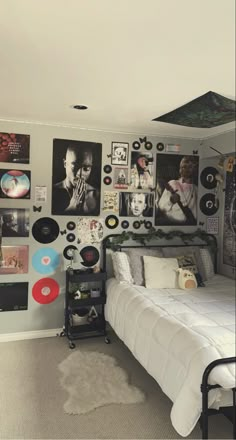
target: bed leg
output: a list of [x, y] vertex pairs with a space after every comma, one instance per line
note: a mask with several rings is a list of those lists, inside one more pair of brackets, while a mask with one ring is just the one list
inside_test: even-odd
[[200, 424], [202, 432], [202, 439], [208, 439], [208, 388], [202, 385], [202, 405], [201, 422]]

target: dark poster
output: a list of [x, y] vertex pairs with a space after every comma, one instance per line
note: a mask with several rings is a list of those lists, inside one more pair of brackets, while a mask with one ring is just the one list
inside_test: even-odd
[[229, 170], [226, 174], [226, 183], [225, 198], [224, 221], [223, 248], [223, 263], [235, 267], [236, 265], [236, 191], [235, 193], [236, 185], [236, 164], [234, 164], [233, 169], [230, 173]]
[[24, 209], [4, 208], [0, 208], [0, 221], [2, 225], [2, 237], [29, 237], [29, 210]]
[[31, 183], [30, 180], [31, 172], [24, 170], [10, 170], [0, 169], [0, 198], [26, 199], [30, 199], [30, 187]]
[[27, 164], [29, 163], [30, 136], [24, 134], [4, 133], [0, 133], [0, 162], [20, 163]]
[[96, 216], [100, 214], [100, 200], [101, 178], [101, 166], [102, 144], [98, 143], [79, 141], [58, 139], [54, 139], [53, 144], [53, 159], [52, 182], [52, 214], [59, 215]]
[[28, 309], [28, 282], [16, 282], [14, 283], [0, 283], [0, 312], [9, 311], [19, 311]]
[[156, 183], [155, 206], [155, 225], [197, 225], [197, 208], [198, 186], [198, 172], [199, 160], [198, 156], [163, 154], [157, 154], [156, 169]]

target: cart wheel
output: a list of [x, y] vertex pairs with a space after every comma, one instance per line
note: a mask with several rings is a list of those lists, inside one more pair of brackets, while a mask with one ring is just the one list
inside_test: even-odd
[[75, 343], [74, 343], [70, 341], [69, 343], [69, 347], [70, 349], [74, 349], [75, 347]]
[[65, 335], [64, 329], [63, 331], [62, 331], [58, 334], [56, 334], [60, 337], [64, 337]]
[[106, 344], [110, 344], [111, 342], [109, 338], [107, 337], [105, 337], [105, 342]]

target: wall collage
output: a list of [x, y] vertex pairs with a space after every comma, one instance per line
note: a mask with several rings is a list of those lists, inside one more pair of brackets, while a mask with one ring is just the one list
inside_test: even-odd
[[[12, 201], [10, 208], [0, 208], [0, 275], [28, 273], [29, 261], [29, 245], [9, 246], [4, 244], [7, 237], [29, 237], [31, 231], [33, 239], [41, 245], [32, 256], [32, 265], [35, 271], [44, 276], [32, 286], [32, 297], [40, 304], [48, 304], [58, 297], [60, 290], [58, 282], [51, 277], [60, 262], [60, 255], [54, 248], [46, 246], [55, 241], [59, 235], [65, 235], [68, 243], [61, 252], [67, 266], [76, 261], [76, 253], [80, 268], [98, 270], [100, 255], [100, 243], [104, 236], [104, 226], [115, 233], [118, 226], [123, 230], [139, 230], [141, 226], [147, 230], [153, 227], [168, 226], [197, 226], [197, 214], [198, 206], [203, 214], [208, 216], [209, 226], [217, 228], [217, 217], [213, 217], [219, 209], [217, 190], [218, 186], [218, 171], [212, 167], [207, 167], [200, 173], [200, 183], [209, 191], [198, 201], [198, 188], [199, 158], [197, 150], [188, 155], [181, 154], [181, 145], [158, 143], [154, 144], [145, 137], [131, 142], [111, 142], [111, 153], [106, 155], [106, 160], [102, 164], [102, 144], [98, 143], [64, 139], [54, 139], [52, 147], [52, 187], [51, 214], [54, 218], [41, 216], [42, 204], [47, 202], [47, 186], [35, 186], [35, 192], [33, 210], [40, 217], [30, 226], [29, 209], [13, 208]], [[30, 135], [0, 133], [0, 162], [5, 164], [10, 163], [17, 165], [17, 169], [9, 167], [0, 168], [0, 199], [32, 199], [31, 171], [24, 169], [24, 164], [30, 164]], [[28, 282], [0, 282], [0, 311], [28, 310]], [[61, 228], [58, 220], [62, 216], [67, 216], [66, 229]], [[230, 207], [232, 201], [227, 201]]]

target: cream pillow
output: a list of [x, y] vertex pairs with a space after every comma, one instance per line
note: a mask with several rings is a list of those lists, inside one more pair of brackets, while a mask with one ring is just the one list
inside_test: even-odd
[[178, 260], [175, 258], [162, 258], [147, 256], [143, 256], [144, 263], [145, 285], [148, 288], [178, 288], [178, 273], [177, 271], [179, 267], [178, 264]]
[[129, 261], [127, 254], [124, 252], [115, 252], [111, 254], [112, 258], [113, 268], [115, 276], [115, 277], [119, 282], [133, 284], [133, 279], [131, 273]]

